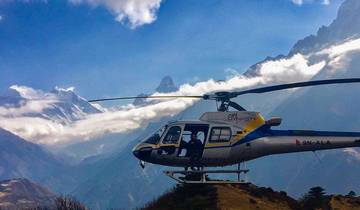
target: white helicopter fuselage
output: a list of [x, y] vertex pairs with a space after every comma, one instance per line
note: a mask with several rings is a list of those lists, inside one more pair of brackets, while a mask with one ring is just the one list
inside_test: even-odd
[[157, 133], [137, 145], [133, 150], [134, 155], [141, 160], [162, 165], [180, 167], [187, 167], [192, 165], [191, 154], [187, 154], [187, 148], [183, 146], [191, 134], [195, 132], [199, 136], [203, 146], [201, 155], [196, 162], [204, 167], [211, 167], [231, 165], [269, 155], [296, 152], [312, 151], [360, 146], [360, 132], [341, 132], [319, 131], [287, 130], [274, 130], [270, 127], [280, 125], [281, 120], [277, 118], [266, 121], [258, 112], [238, 111], [231, 112], [208, 112], [202, 115], [198, 121], [178, 121], [170, 123], [164, 127]]

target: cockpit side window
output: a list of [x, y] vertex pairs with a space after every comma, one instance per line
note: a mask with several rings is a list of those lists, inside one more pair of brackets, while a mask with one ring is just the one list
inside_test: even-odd
[[164, 139], [163, 140], [163, 144], [177, 144], [180, 138], [181, 131], [181, 127], [179, 126], [174, 126], [170, 128], [167, 133]]
[[[178, 153], [179, 158], [180, 157], [189, 157], [193, 154], [202, 154], [203, 147], [206, 140], [209, 128], [209, 125], [205, 124], [186, 124], [182, 133], [181, 141]], [[194, 138], [193, 134], [195, 134], [195, 139], [200, 140], [201, 144], [200, 146], [197, 141], [197, 144], [190, 143], [192, 138]]]
[[230, 141], [231, 137], [231, 129], [228, 127], [213, 127], [211, 130], [210, 142], [226, 142]]
[[191, 137], [191, 134], [196, 134], [198, 140], [199, 139], [203, 144], [205, 141], [208, 133], [209, 127], [209, 126], [205, 124], [186, 124], [186, 125], [183, 132], [182, 136], [182, 140], [186, 142], [189, 142]]
[[158, 144], [165, 131], [167, 127], [168, 126], [164, 126], [162, 127], [154, 133], [154, 134], [144, 141], [144, 143], [154, 144]]

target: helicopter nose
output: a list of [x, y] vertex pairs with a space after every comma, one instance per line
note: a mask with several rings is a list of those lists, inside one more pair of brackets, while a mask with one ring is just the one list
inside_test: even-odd
[[136, 146], [133, 150], [133, 155], [137, 158], [141, 160], [147, 161], [146, 160], [150, 157], [152, 150], [152, 148], [150, 147], [141, 147], [141, 145]]
[[140, 151], [138, 150], [133, 150], [133, 154], [136, 158], [141, 159], [140, 157], [141, 157]]

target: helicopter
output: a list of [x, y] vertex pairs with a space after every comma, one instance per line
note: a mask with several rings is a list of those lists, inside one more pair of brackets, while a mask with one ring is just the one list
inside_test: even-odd
[[[185, 168], [182, 170], [169, 170], [163, 171], [166, 175], [180, 183], [242, 183], [246, 181], [240, 179], [240, 174], [246, 174], [250, 170], [241, 168], [241, 163], [269, 155], [323, 150], [352, 147], [360, 147], [360, 132], [344, 132], [301, 130], [278, 130], [272, 128], [281, 125], [282, 118], [271, 118], [267, 120], [257, 111], [249, 111], [230, 99], [247, 94], [259, 94], [288, 89], [313, 86], [347, 83], [360, 83], [360, 78], [347, 78], [345, 79], [336, 79], [318, 80], [284, 84], [263, 87], [233, 92], [218, 92], [196, 96], [172, 96], [162, 95], [109, 98], [90, 100], [89, 102], [144, 98], [160, 99], [165, 98], [195, 98], [205, 100], [213, 100], [220, 103], [215, 112], [205, 112], [197, 121], [188, 121], [184, 120], [169, 122], [134, 147], [132, 151], [135, 157], [139, 159], [142, 168], [146, 162], [160, 165]], [[237, 174], [238, 180], [212, 180], [207, 177], [211, 174]], [[223, 167], [237, 164], [237, 170], [205, 170], [206, 167]], [[190, 142], [195, 140], [200, 143], [197, 148], [197, 155], [191, 154]]]

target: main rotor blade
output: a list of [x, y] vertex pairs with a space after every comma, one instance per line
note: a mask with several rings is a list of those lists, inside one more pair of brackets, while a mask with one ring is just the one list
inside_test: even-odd
[[293, 83], [277, 85], [264, 87], [252, 89], [236, 92], [231, 93], [231, 97], [238, 97], [236, 96], [252, 93], [263, 93], [281, 90], [294, 88], [312, 86], [326, 85], [331, 84], [352, 83], [360, 83], [360, 78], [349, 78], [345, 79], [339, 79], [319, 80]]
[[202, 96], [169, 96], [163, 95], [165, 96], [146, 96], [122, 97], [109, 98], [97, 99], [90, 100], [87, 102], [95, 102], [106, 101], [121, 100], [138, 99], [160, 99], [183, 98], [196, 98], [201, 99], [204, 97]]

